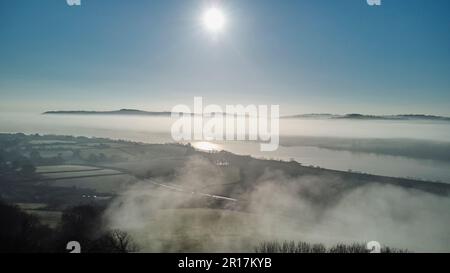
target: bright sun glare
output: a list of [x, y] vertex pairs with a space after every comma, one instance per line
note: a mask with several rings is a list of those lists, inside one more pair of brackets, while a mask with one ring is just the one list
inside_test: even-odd
[[226, 19], [224, 13], [219, 9], [214, 7], [212, 8], [207, 9], [203, 15], [203, 23], [206, 29], [214, 33], [220, 32], [225, 27]]

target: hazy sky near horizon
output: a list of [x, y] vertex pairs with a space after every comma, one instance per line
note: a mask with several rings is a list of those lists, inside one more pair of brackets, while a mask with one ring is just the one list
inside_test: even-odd
[[[381, 114], [424, 113], [450, 116], [450, 0], [383, 0], [380, 7], [369, 7], [365, 0], [300, 0], [296, 1], [254, 0], [226, 0], [218, 1], [196, 0], [83, 0], [80, 7], [69, 7], [64, 0], [31, 1], [27, 0], [0, 0], [0, 111], [91, 110], [107, 110], [123, 108], [134, 108], [157, 111], [169, 110], [178, 103], [192, 105], [194, 96], [203, 96], [206, 103], [223, 104], [280, 104], [282, 114], [308, 113], [354, 113]], [[225, 14], [227, 23], [224, 30], [215, 36], [207, 32], [201, 22], [203, 11], [211, 5], [217, 5]]]

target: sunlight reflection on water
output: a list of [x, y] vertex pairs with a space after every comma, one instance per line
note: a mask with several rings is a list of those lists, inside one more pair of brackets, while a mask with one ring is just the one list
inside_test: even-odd
[[211, 142], [207, 142], [203, 141], [204, 142], [195, 142], [191, 143], [191, 144], [195, 149], [208, 152], [217, 152], [223, 150], [222, 146], [219, 145]]

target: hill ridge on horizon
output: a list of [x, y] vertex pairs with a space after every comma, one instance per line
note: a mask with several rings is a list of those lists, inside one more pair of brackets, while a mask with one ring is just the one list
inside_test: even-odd
[[[306, 114], [288, 115], [279, 117], [283, 119], [291, 119], [314, 118], [321, 119], [319, 118], [334, 119], [344, 119], [383, 120], [433, 120], [450, 121], [450, 117], [436, 115], [420, 114], [407, 114], [385, 115], [372, 115], [355, 113], [347, 114], [316, 113], [315, 113], [310, 113]], [[174, 112], [168, 111], [147, 111], [136, 109], [123, 108], [119, 110], [104, 111], [86, 110], [67, 110], [47, 111], [41, 114], [45, 115], [58, 114], [101, 115], [140, 115], [169, 116]]]

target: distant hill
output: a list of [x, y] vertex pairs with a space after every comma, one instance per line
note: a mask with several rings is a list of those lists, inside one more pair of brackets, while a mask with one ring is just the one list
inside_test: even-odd
[[[157, 112], [145, 111], [133, 109], [120, 109], [122, 110], [106, 111], [47, 111], [41, 114], [46, 115], [129, 115], [150, 116], [165, 116], [169, 117], [174, 113], [169, 111]], [[196, 115], [200, 115], [201, 114], [185, 113], [179, 113], [181, 114], [192, 115], [192, 116]], [[224, 113], [211, 113], [209, 114], [205, 114], [205, 116], [211, 116], [215, 114], [222, 114]]]
[[412, 114], [392, 115], [374, 115], [352, 114], [341, 115], [327, 114], [303, 114], [299, 115], [285, 116], [281, 118], [288, 119], [338, 119], [361, 120], [419, 120], [442, 121], [450, 121], [450, 117], [437, 116], [433, 115]]
[[169, 112], [151, 112], [133, 109], [120, 109], [122, 110], [108, 111], [49, 111], [42, 113], [45, 115], [59, 115], [57, 114], [66, 115], [136, 115], [157, 116], [169, 116], [173, 113]]
[[355, 119], [376, 120], [431, 120], [450, 121], [450, 117], [437, 116], [431, 115], [414, 114], [392, 115], [380, 115], [382, 116], [374, 115], [350, 114], [347, 114], [347, 115], [337, 117], [335, 118], [344, 119]]
[[[283, 116], [280, 118], [287, 119], [338, 119], [361, 120], [419, 120], [442, 121], [450, 121], [450, 117], [437, 116], [433, 115], [413, 114], [391, 115], [366, 115], [354, 113], [354, 114], [339, 115], [326, 113], [313, 113], [311, 114], [303, 114], [287, 116]], [[168, 111], [158, 112], [145, 111], [134, 109], [120, 109], [122, 110], [106, 111], [82, 111], [84, 110], [76, 111], [49, 111], [42, 113], [45, 115], [131, 115], [154, 116], [171, 116], [172, 112]]]

